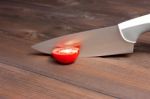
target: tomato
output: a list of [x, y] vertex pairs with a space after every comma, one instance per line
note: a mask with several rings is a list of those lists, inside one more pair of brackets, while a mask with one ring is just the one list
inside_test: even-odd
[[68, 46], [70, 47], [66, 46], [68, 47], [62, 47], [54, 48], [53, 52], [52, 50], [52, 55], [54, 59], [58, 62], [62, 64], [70, 64], [74, 62], [77, 58], [79, 54], [79, 48], [77, 47], [72, 47]]

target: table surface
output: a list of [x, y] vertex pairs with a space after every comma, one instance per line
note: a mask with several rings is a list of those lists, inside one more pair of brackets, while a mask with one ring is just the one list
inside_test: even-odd
[[146, 33], [141, 36], [138, 41], [135, 47], [134, 53], [126, 55], [121, 55], [102, 57], [84, 58], [80, 58], [73, 64], [65, 66], [55, 63], [49, 55], [45, 55], [37, 52], [31, 48], [31, 44], [32, 45], [41, 41], [56, 37], [67, 34], [108, 26], [115, 25], [126, 20], [146, 14], [150, 13], [150, 4], [149, 0], [80, 0], [0, 0], [0, 99], [114, 99], [112, 98], [119, 99], [117, 98], [126, 99], [150, 99], [150, 33]]

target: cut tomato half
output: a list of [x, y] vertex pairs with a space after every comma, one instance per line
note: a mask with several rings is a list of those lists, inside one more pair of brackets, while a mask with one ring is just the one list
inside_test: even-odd
[[59, 47], [61, 48], [57, 47], [59, 48], [54, 48], [53, 52], [52, 50], [52, 55], [55, 60], [60, 63], [65, 64], [69, 64], [74, 62], [77, 58], [79, 54], [79, 48], [75, 47], [69, 47], [71, 46], [67, 47], [69, 46], [65, 47]]

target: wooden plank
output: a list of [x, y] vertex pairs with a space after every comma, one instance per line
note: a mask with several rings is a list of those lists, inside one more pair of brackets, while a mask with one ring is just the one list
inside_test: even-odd
[[[150, 81], [150, 76], [149, 69], [145, 68], [146, 64], [144, 63], [149, 63], [149, 58], [150, 58], [147, 52], [136, 52], [136, 54], [134, 54], [127, 56], [119, 56], [121, 57], [128, 61], [132, 55], [135, 56], [140, 55], [140, 57], [144, 57], [144, 56], [148, 58], [148, 61], [143, 62], [139, 60], [138, 63], [131, 64], [127, 62], [122, 61], [122, 59], [118, 58], [99, 58], [101, 57], [95, 58], [79, 58], [77, 62], [71, 65], [67, 66], [62, 66], [56, 63], [48, 56], [34, 53], [34, 52], [30, 47], [31, 44], [28, 42], [24, 42], [24, 40], [20, 41], [22, 40], [9, 36], [4, 35], [1, 35], [0, 44], [1, 51], [0, 52], [0, 62], [10, 64], [22, 69], [40, 74], [48, 77], [72, 84], [80, 87], [92, 90], [98, 92], [110, 95], [115, 97], [122, 98], [129, 98], [134, 99], [136, 96], [136, 99], [140, 99], [144, 97], [144, 99], [148, 99], [150, 96], [150, 89], [149, 85]], [[134, 59], [131, 60], [134, 61]]]
[[78, 98], [87, 99], [115, 99], [115, 98], [98, 93], [83, 89], [83, 88], [76, 87], [59, 81], [52, 79], [46, 77], [41, 75], [30, 72], [13, 67], [5, 64], [0, 63], [0, 99], [39, 99], [80, 99]]
[[[139, 6], [135, 4], [136, 6], [127, 3], [110, 0], [111, 1], [101, 0], [97, 0], [92, 3], [86, 2], [88, 0], [84, 1], [79, 1], [80, 4], [75, 7], [69, 6], [63, 6], [64, 4], [62, 3], [63, 8], [57, 5], [56, 2], [62, 2], [58, 0], [51, 2], [47, 3], [48, 1], [45, 0], [40, 2], [39, 4], [38, 1], [30, 1], [30, 2], [18, 0], [13, 1], [11, 0], [4, 0], [6, 1], [1, 1], [0, 12], [0, 19], [1, 23], [0, 25], [0, 29], [12, 30], [16, 32], [22, 32], [21, 34], [25, 35], [26, 39], [29, 38], [28, 35], [34, 35], [32, 39], [39, 39], [43, 38], [48, 39], [46, 38], [51, 38], [66, 34], [71, 33], [102, 27], [117, 24], [127, 19], [135, 17], [141, 15], [149, 13], [149, 6], [145, 6], [149, 3], [143, 4], [142, 2]], [[10, 33], [16, 35], [21, 36], [20, 33]], [[44, 2], [51, 6], [44, 6], [45, 3], [43, 4], [41, 3]], [[103, 1], [105, 3], [100, 3]], [[8, 25], [5, 24], [10, 24]]]
[[[62, 3], [60, 7], [56, 0], [56, 1], [51, 2], [42, 1], [38, 0], [36, 3], [34, 0], [31, 1], [33, 2], [16, 0], [12, 2], [11, 0], [7, 0], [3, 1], [0, 1], [0, 23], [0, 62], [13, 65], [13, 66], [29, 71], [55, 79], [80, 87], [101, 93], [107, 94], [114, 97], [132, 99], [149, 99], [150, 95], [150, 75], [149, 71], [150, 63], [150, 47], [149, 49], [150, 41], [150, 34], [145, 34], [139, 39], [138, 43], [135, 47], [135, 54], [108, 57], [86, 58], [80, 58], [76, 63], [69, 66], [61, 66], [57, 64], [48, 56], [37, 53], [37, 54], [29, 47], [36, 42], [50, 38], [56, 37], [62, 35], [85, 30], [107, 26], [111, 25], [116, 24], [126, 19], [133, 18], [133, 17], [148, 13], [150, 8], [148, 0], [146, 0], [142, 3], [126, 0], [118, 1], [120, 0], [95, 0], [93, 4], [88, 0], [81, 2], [81, 4], [74, 6], [69, 6], [70, 3], [66, 4]], [[133, 5], [128, 3], [135, 3]], [[41, 2], [46, 2], [44, 4]], [[105, 1], [102, 3], [100, 2]]]
[[[146, 13], [150, 12], [147, 10], [150, 8], [149, 6], [150, 4], [148, 0], [144, 0], [143, 2], [140, 2], [140, 0], [133, 1], [127, 0], [96, 0], [93, 1], [93, 0], [75, 0], [50, 0], [52, 1], [46, 0], [28, 0], [24, 1], [16, 0], [9, 0], [12, 1], [18, 1], [24, 3], [33, 4], [48, 7], [55, 7], [59, 9], [63, 8], [62, 10], [69, 8], [69, 10], [73, 10], [72, 9], [76, 10], [80, 10], [89, 11], [87, 12], [94, 11], [91, 13], [101, 13], [105, 14], [121, 16], [124, 16], [131, 15], [128, 17], [132, 16]], [[78, 9], [74, 9], [77, 8], [78, 6]]]
[[113, 19], [119, 19], [115, 21], [118, 21], [123, 19], [118, 16], [112, 15], [111, 16], [106, 14], [98, 13], [92, 13], [93, 11], [88, 12], [80, 9], [75, 12], [74, 11], [75, 8], [68, 10], [70, 8], [64, 9], [53, 7], [48, 7], [38, 6], [34, 4], [15, 2], [13, 2], [5, 0], [6, 1], [0, 1], [1, 6], [0, 7], [0, 22], [1, 22], [0, 26], [0, 30], [3, 31], [7, 32], [11, 31], [12, 32], [8, 34], [15, 37], [17, 36], [18, 38], [20, 37], [23, 39], [27, 39], [31, 41], [37, 40], [37, 41], [56, 37], [58, 36], [67, 34], [81, 31], [96, 28], [102, 27], [114, 24]]

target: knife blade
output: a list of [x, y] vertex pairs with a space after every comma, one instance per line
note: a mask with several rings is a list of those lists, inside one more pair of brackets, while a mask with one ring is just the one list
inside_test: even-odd
[[132, 53], [134, 49], [134, 44], [138, 38], [140, 34], [150, 29], [150, 24], [149, 18], [150, 20], [150, 14], [148, 15], [147, 15], [129, 20], [121, 23], [117, 25], [103, 28], [90, 30], [72, 34], [67, 35], [55, 38], [33, 45], [32, 48], [44, 53], [49, 54], [51, 54], [51, 52], [55, 47], [62, 46], [69, 46], [80, 45], [80, 53], [79, 57], [84, 57], [101, 56], [112, 55], [128, 53]]

